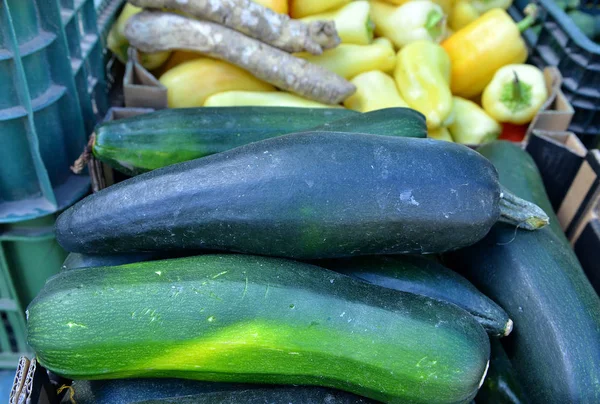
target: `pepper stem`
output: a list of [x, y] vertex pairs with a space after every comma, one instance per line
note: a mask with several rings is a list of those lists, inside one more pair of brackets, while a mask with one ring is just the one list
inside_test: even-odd
[[513, 99], [516, 101], [521, 101], [523, 98], [523, 93], [522, 88], [517, 72], [513, 70], [514, 78], [512, 89], [513, 94]]
[[444, 20], [445, 18], [444, 14], [439, 12], [435, 10], [432, 10], [428, 13], [425, 24], [425, 28], [428, 32], [432, 39], [437, 40], [443, 33]]
[[499, 221], [511, 224], [527, 230], [535, 230], [543, 227], [549, 224], [549, 218], [543, 210], [537, 205], [520, 198], [513, 194], [505, 188], [501, 186], [500, 209], [500, 217]]
[[530, 3], [525, 7], [524, 12], [526, 16], [520, 21], [516, 25], [519, 30], [519, 32], [523, 32], [529, 28], [535, 23], [539, 13], [539, 9], [537, 5]]

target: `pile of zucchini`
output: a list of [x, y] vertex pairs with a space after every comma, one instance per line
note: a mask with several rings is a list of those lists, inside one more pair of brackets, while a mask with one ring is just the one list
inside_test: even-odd
[[[75, 380], [75, 395], [97, 389], [91, 396], [110, 395], [108, 402], [287, 403], [444, 403], [481, 402], [592, 402], [600, 400], [600, 301], [588, 282], [558, 225], [532, 159], [516, 145], [499, 142], [481, 148], [481, 154], [461, 145], [426, 139], [425, 117], [409, 109], [396, 108], [361, 114], [337, 109], [261, 108], [209, 108], [163, 111], [101, 125], [94, 136], [93, 155], [130, 175], [140, 174], [88, 197], [61, 214], [56, 224], [57, 241], [72, 254], [28, 308], [28, 340], [42, 365], [58, 375]], [[115, 397], [141, 383], [154, 385], [124, 402]], [[174, 378], [198, 380], [182, 389], [173, 388]]]

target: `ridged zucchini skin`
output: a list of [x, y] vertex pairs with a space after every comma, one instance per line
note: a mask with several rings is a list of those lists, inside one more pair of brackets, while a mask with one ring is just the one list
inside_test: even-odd
[[208, 108], [168, 109], [125, 119], [103, 123], [96, 128], [93, 149], [94, 156], [125, 174], [135, 175], [155, 169], [221, 152], [250, 143], [290, 133], [316, 128], [329, 131], [333, 130], [371, 133], [394, 136], [413, 136], [426, 137], [425, 119], [419, 112], [405, 108], [391, 108], [368, 114], [342, 109], [271, 107], [215, 107]]
[[379, 286], [429, 297], [454, 304], [471, 313], [474, 317], [491, 336], [500, 337], [510, 334], [512, 327], [512, 322], [506, 312], [494, 302], [475, 288], [468, 280], [454, 271], [432, 260], [417, 256], [370, 256], [328, 260], [317, 260], [312, 263], [362, 280]]
[[28, 342], [42, 365], [56, 374], [71, 378], [180, 377], [207, 381], [311, 385], [336, 388], [385, 402], [444, 403], [467, 402], [474, 396], [486, 371], [489, 355], [489, 340], [483, 328], [464, 309], [429, 298], [382, 288], [308, 264], [274, 258], [237, 255], [203, 255], [194, 257], [132, 264], [116, 267], [87, 268], [62, 272], [50, 279], [28, 309]]
[[338, 390], [326, 388], [309, 386], [279, 386], [205, 382], [182, 379], [149, 379], [79, 380], [73, 382], [74, 396], [72, 400], [78, 404], [133, 404], [166, 403], [231, 404], [296, 403], [335, 404], [375, 404], [372, 400]]
[[529, 401], [525, 394], [524, 390], [515, 373], [511, 363], [499, 340], [490, 340], [491, 349], [490, 366], [484, 382], [475, 399], [477, 404], [527, 404]]
[[359, 255], [442, 252], [470, 245], [484, 237], [499, 217], [500, 188], [495, 170], [489, 161], [465, 146], [435, 140], [330, 132], [307, 132], [268, 139], [204, 158], [159, 169], [119, 183], [84, 199], [60, 215], [56, 223], [57, 240], [67, 251], [91, 254], [182, 249], [207, 249], [306, 259], [329, 258]]
[[539, 173], [531, 157], [517, 146], [506, 142], [498, 142], [479, 148], [480, 152], [492, 161], [499, 171], [501, 183], [518, 196], [532, 201], [549, 213], [551, 225], [535, 232], [515, 231], [514, 226], [496, 224], [487, 237], [475, 245], [452, 254], [449, 259], [483, 292], [501, 305], [514, 321], [515, 327], [511, 336], [502, 340], [518, 377], [527, 388], [527, 394], [533, 403], [569, 403], [600, 402], [600, 299], [588, 281], [568, 241], [558, 228], [558, 221], [552, 210]]

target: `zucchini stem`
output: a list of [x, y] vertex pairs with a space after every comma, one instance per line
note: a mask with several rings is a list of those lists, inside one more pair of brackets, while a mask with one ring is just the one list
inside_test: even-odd
[[543, 227], [549, 224], [549, 218], [543, 210], [539, 206], [520, 198], [513, 194], [505, 188], [501, 186], [500, 209], [500, 217], [499, 221], [511, 224], [529, 230], [535, 230]]
[[82, 153], [69, 169], [75, 174], [80, 174], [91, 159], [93, 152], [93, 148], [95, 141], [95, 131], [90, 136], [89, 140]]

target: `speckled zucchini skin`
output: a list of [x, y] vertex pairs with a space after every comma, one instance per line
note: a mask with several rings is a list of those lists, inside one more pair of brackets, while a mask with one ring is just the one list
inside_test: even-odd
[[211, 381], [276, 384], [316, 385], [337, 388], [382, 401], [400, 403], [454, 403], [470, 401], [475, 394], [486, 370], [489, 357], [489, 337], [470, 314], [454, 305], [416, 295], [383, 288], [308, 264], [274, 258], [237, 255], [203, 255], [195, 257], [138, 263], [121, 266], [78, 269], [63, 272], [50, 279], [28, 309], [28, 342], [44, 367], [64, 377], [91, 379], [138, 377], [177, 377]]
[[495, 169], [489, 161], [465, 146], [429, 139], [406, 138], [333, 132], [307, 132], [265, 140], [204, 158], [167, 167], [138, 176], [105, 189], [80, 201], [61, 215], [56, 224], [57, 240], [67, 251], [93, 254], [161, 250], [196, 249], [220, 250], [306, 259], [396, 253], [436, 253], [468, 246], [483, 238], [499, 217], [500, 189]]

